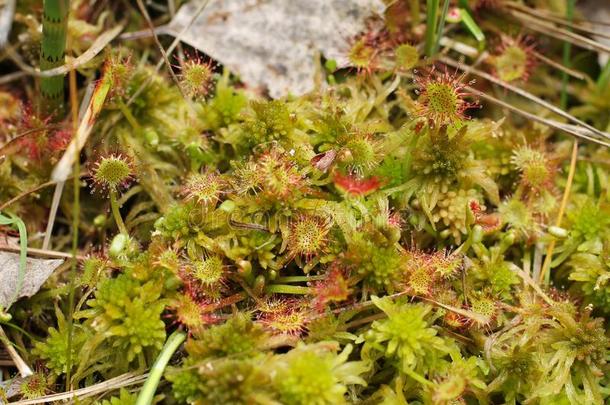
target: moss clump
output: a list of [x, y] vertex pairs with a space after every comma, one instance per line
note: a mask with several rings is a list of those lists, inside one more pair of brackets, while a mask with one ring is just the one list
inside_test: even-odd
[[251, 102], [250, 106], [254, 114], [246, 124], [245, 129], [253, 145], [262, 144], [274, 141], [286, 141], [292, 133], [295, 127], [295, 121], [290, 111], [285, 103], [281, 101], [275, 100], [274, 101], [256, 102]]
[[399, 304], [393, 303], [388, 300], [374, 297], [373, 302], [387, 315], [387, 319], [372, 322], [371, 329], [361, 337], [365, 343], [363, 349], [367, 356], [375, 357], [382, 356], [393, 360], [395, 366], [407, 374], [418, 373], [425, 373], [432, 368], [437, 367], [442, 358], [449, 353], [453, 343], [437, 335], [439, 331], [432, 327], [429, 315], [432, 308], [422, 304]]
[[339, 356], [323, 346], [323, 344], [308, 346], [301, 346], [275, 359], [274, 365], [277, 371], [273, 378], [273, 383], [277, 390], [280, 402], [303, 405], [308, 404], [325, 405], [346, 403], [345, 396], [347, 390], [346, 383], [366, 385], [364, 381], [358, 375], [367, 369], [363, 362], [346, 362], [352, 346], [348, 346]]
[[165, 307], [165, 303], [159, 299], [161, 292], [161, 287], [152, 281], [143, 284], [127, 274], [122, 274], [115, 278], [106, 280], [100, 283], [93, 299], [89, 300], [88, 305], [92, 308], [82, 313], [83, 317], [90, 320], [95, 331], [102, 334], [106, 337], [104, 344], [118, 351], [124, 358], [124, 362], [130, 363], [137, 358], [142, 358], [146, 349], [155, 353], [160, 350], [166, 337], [165, 328], [161, 315]]
[[346, 262], [349, 266], [353, 266], [356, 272], [363, 276], [369, 285], [375, 291], [382, 290], [393, 291], [397, 282], [400, 280], [402, 273], [404, 258], [395, 246], [380, 246], [371, 241], [366, 233], [356, 233], [352, 238], [345, 256]]

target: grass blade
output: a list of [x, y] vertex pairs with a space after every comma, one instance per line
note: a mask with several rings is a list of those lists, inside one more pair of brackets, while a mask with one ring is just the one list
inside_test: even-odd
[[162, 375], [171, 357], [186, 338], [186, 334], [180, 331], [175, 331], [167, 340], [161, 352], [157, 358], [139, 395], [136, 402], [136, 405], [150, 405], [154, 397], [158, 385]]
[[427, 0], [427, 6], [426, 10], [427, 14], [426, 26], [425, 41], [425, 54], [430, 58], [434, 53], [436, 27], [437, 17], [439, 5], [439, 0]]
[[441, 13], [439, 23], [438, 21], [438, 26], [435, 39], [434, 40], [433, 55], [437, 53], [439, 49], [440, 44], [440, 40], [442, 36], [445, 25], [447, 15], [449, 6], [449, 0], [445, 0]]

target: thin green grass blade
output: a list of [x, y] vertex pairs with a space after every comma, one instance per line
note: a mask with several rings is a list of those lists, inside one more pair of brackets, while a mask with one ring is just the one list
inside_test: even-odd
[[440, 45], [440, 40], [443, 34], [444, 29], [450, 1], [449, 0], [445, 0], [443, 6], [438, 24], [436, 35], [434, 40], [434, 44], [432, 54], [433, 55], [437, 53], [439, 49]]
[[427, 0], [427, 6], [426, 10], [427, 14], [426, 26], [425, 41], [425, 52], [428, 57], [432, 56], [434, 52], [434, 45], [436, 29], [437, 17], [439, 5], [439, 0]]
[[175, 331], [167, 340], [160, 354], [159, 354], [137, 399], [136, 405], [150, 405], [153, 399], [160, 380], [165, 369], [174, 352], [175, 352], [186, 338], [186, 334], [180, 331]]
[[461, 8], [460, 11], [461, 18], [464, 25], [475, 38], [479, 43], [484, 43], [485, 39], [485, 35], [481, 29], [472, 17], [466, 8]]

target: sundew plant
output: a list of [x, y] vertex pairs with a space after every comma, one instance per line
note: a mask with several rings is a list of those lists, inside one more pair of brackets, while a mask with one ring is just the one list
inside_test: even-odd
[[[63, 403], [118, 405], [180, 404], [309, 405], [363, 404], [408, 405], [598, 405], [610, 403], [610, 71], [607, 45], [610, 5], [567, 0], [378, 0], [382, 10], [363, 21], [361, 32], [346, 39], [341, 58], [318, 53], [313, 91], [274, 98], [213, 56], [166, 34], [165, 26], [187, 1], [20, 0], [0, 3], [0, 12], [12, 16], [0, 25], [8, 36], [0, 57], [0, 262], [20, 264], [0, 271], [20, 277], [17, 292], [9, 280], [0, 284], [0, 295], [21, 297], [4, 303], [0, 317], [0, 334], [10, 360], [2, 363], [1, 401], [26, 404]], [[63, 261], [31, 292], [33, 262], [45, 267], [51, 258]], [[339, 13], [344, 2], [331, 0], [327, 6]], [[232, 7], [225, 17], [250, 10]], [[272, 0], [265, 7], [282, 7]]]

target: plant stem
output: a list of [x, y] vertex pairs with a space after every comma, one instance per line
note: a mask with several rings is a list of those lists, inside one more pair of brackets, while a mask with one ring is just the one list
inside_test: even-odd
[[[67, 361], [66, 382], [69, 389], [73, 388], [71, 379], [73, 336], [73, 324], [74, 304], [76, 289], [76, 281], [77, 261], [80, 212], [80, 164], [79, 153], [76, 149], [73, 167], [73, 196], [74, 200], [73, 205], [72, 232], [72, 260], [71, 265], [67, 316], [68, 328], [67, 351]], [[76, 71], [71, 69], [69, 77], [72, 129], [75, 135], [78, 127], [78, 105], [77, 94]], [[52, 221], [46, 235], [44, 240], [50, 240], [52, 229]], [[63, 184], [59, 192], [61, 194]]]
[[131, 112], [128, 107], [123, 101], [119, 100], [118, 102], [118, 106], [120, 110], [123, 114], [128, 122], [132, 127], [135, 131], [140, 131], [141, 128], [139, 124]]
[[[569, 172], [566, 187], [562, 199], [555, 225], [559, 227], [568, 201], [575, 171], [578, 151], [578, 141], [574, 140], [573, 145]], [[550, 269], [556, 241], [554, 238], [549, 244], [546, 252], [546, 256], [539, 276], [538, 283], [544, 283], [548, 285], [550, 281]], [[568, 80], [568, 76], [567, 72], [562, 72], [562, 83], [560, 103], [562, 109], [566, 109], [568, 102], [567, 86]], [[570, 61], [571, 51], [571, 43], [565, 41], [563, 48], [563, 65], [569, 68], [571, 65]], [[571, 24], [573, 20], [574, 8], [575, 0], [567, 0], [566, 18]], [[572, 31], [571, 26], [568, 30]]]
[[119, 210], [117, 194], [116, 190], [110, 190], [110, 201], [112, 213], [120, 233], [128, 235], [127, 229], [123, 221]]
[[[558, 228], [561, 226], [562, 219], [568, 202], [574, 177], [578, 155], [578, 141], [574, 139], [570, 164], [567, 181], [559, 210], [555, 224]], [[554, 248], [556, 243], [554, 238], [549, 244], [546, 253], [546, 255], [538, 281], [539, 285], [544, 281], [547, 285], [550, 281], [550, 270]]]
[[161, 352], [157, 358], [141, 391], [136, 401], [136, 405], [150, 405], [154, 397], [158, 385], [162, 375], [171, 357], [186, 338], [186, 334], [180, 331], [175, 331], [167, 340]]
[[308, 287], [298, 286], [279, 284], [273, 284], [265, 287], [265, 293], [276, 293], [289, 294], [304, 295], [311, 294], [312, 290]]
[[599, 90], [603, 89], [607, 86], [610, 81], [610, 59], [606, 64], [599, 76], [596, 84]]
[[425, 44], [425, 52], [428, 57], [430, 57], [433, 55], [434, 47], [434, 40], [435, 38], [437, 17], [439, 5], [439, 0], [427, 0], [427, 5], [426, 9], [427, 17], [426, 23]]
[[435, 385], [433, 383], [414, 371], [415, 370], [408, 369], [406, 370], [405, 371], [405, 375], [406, 374], [415, 380], [423, 385], [431, 386]]
[[275, 279], [275, 282], [280, 283], [288, 283], [303, 282], [318, 281], [323, 280], [327, 277], [323, 276], [287, 276], [285, 277], [279, 277]]
[[[69, 0], [44, 0], [43, 25], [40, 60], [40, 68], [42, 72], [56, 67], [61, 66], [65, 63], [65, 53], [69, 7]], [[56, 117], [60, 115], [63, 109], [64, 101], [64, 79], [62, 75], [50, 77], [42, 77], [40, 86], [42, 98], [41, 99], [41, 109], [44, 115], [52, 115]]]

